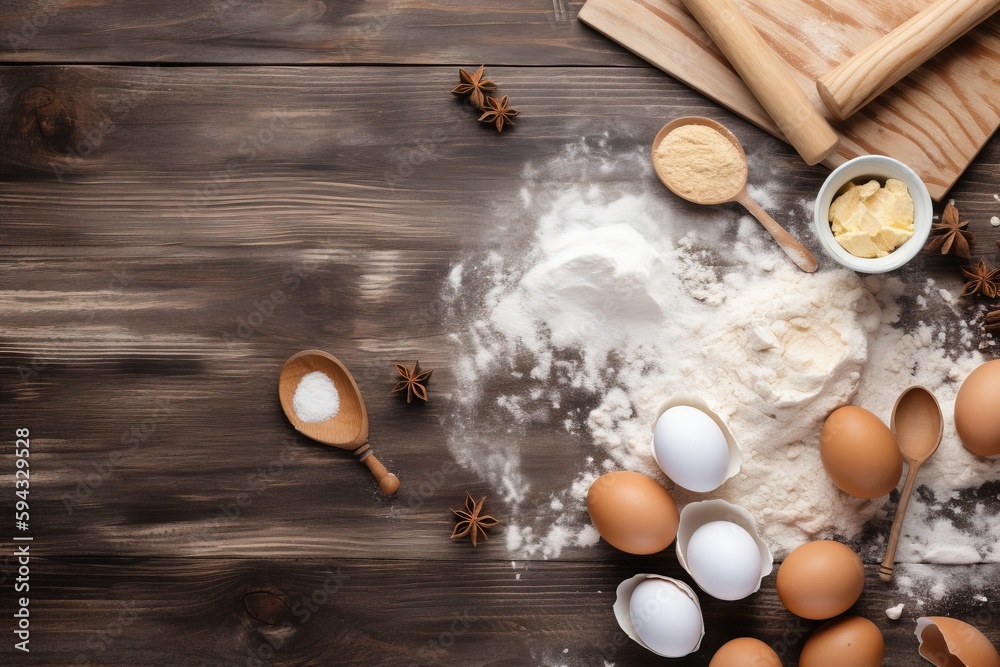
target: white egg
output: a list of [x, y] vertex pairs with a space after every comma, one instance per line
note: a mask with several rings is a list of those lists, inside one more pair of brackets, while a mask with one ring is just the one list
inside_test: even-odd
[[696, 601], [686, 592], [674, 583], [665, 579], [650, 578], [638, 584], [632, 593], [629, 603], [629, 612], [632, 624], [638, 637], [650, 650], [664, 657], [681, 657], [692, 653], [699, 647], [704, 631], [702, 613]]
[[722, 600], [738, 600], [746, 597], [759, 589], [762, 567], [762, 558], [757, 542], [743, 527], [728, 521], [713, 521], [700, 526], [691, 536], [686, 549], [686, 561], [691, 574], [700, 588], [710, 595]]
[[717, 488], [729, 477], [730, 459], [730, 449], [725, 435], [714, 419], [700, 409], [686, 405], [676, 405], [663, 412], [656, 422], [653, 435], [653, 455], [658, 465], [669, 478], [683, 488], [697, 492], [708, 492]]

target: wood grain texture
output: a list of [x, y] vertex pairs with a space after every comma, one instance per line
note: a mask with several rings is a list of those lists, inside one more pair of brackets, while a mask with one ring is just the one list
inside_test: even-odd
[[974, 27], [991, 16], [1000, 6], [996, 0], [937, 0], [909, 19], [817, 80], [817, 89], [827, 108], [837, 120], [846, 119]]
[[122, 2], [110, 0], [0, 0], [0, 61], [15, 62], [93, 63], [138, 62], [270, 64], [364, 63], [405, 64], [583, 65], [638, 65], [641, 61], [574, 20], [583, 0], [447, 0], [436, 2], [421, 0], [179, 0], [167, 3], [145, 0]]
[[[842, 139], [836, 153], [824, 162], [832, 167], [863, 154], [886, 154], [908, 164], [924, 179], [934, 200], [941, 200], [1000, 124], [1000, 99], [994, 93], [1000, 74], [1000, 17], [993, 16], [851, 118], [833, 125]], [[681, 0], [588, 0], [578, 18], [663, 70], [777, 136], [782, 133], [702, 29], [684, 9]], [[892, 30], [931, 1], [924, 0], [888, 3], [858, 3], [853, 0], [826, 2], [791, 0], [779, 2], [747, 0], [740, 4], [744, 14], [792, 69], [798, 85], [830, 119], [816, 89], [815, 80]]]
[[[44, 621], [36, 635], [38, 664], [221, 666], [266, 664], [275, 666], [324, 665], [379, 667], [443, 666], [466, 667], [534, 667], [538, 665], [661, 665], [663, 661], [632, 642], [618, 628], [611, 609], [618, 583], [638, 572], [653, 571], [676, 577], [686, 576], [671, 556], [579, 562], [403, 561], [227, 559], [38, 560], [40, 579], [34, 610]], [[982, 629], [993, 642], [1000, 642], [998, 565], [961, 567], [951, 575], [990, 585], [957, 587], [949, 600], [907, 606], [900, 621], [890, 621], [883, 612], [899, 600], [878, 578], [874, 566], [868, 568], [865, 593], [851, 611], [874, 620], [886, 637], [888, 666], [918, 665], [915, 620], [929, 610], [963, 619]], [[795, 618], [780, 605], [770, 576], [761, 591], [745, 601], [726, 603], [701, 595], [707, 633], [698, 653], [669, 663], [681, 667], [705, 667], [720, 644], [738, 636], [756, 636], [773, 647], [787, 667], [794, 667], [805, 638], [821, 623]]]
[[[605, 544], [566, 551], [558, 561], [509, 561], [502, 525], [478, 548], [448, 538], [465, 491], [490, 496], [485, 483], [453, 461], [446, 445], [459, 392], [441, 289], [455, 261], [496, 244], [497, 222], [518, 210], [523, 171], [587, 140], [617, 151], [647, 156], [652, 135], [671, 117], [693, 114], [717, 118], [739, 135], [751, 159], [750, 184], [764, 186], [783, 174], [769, 210], [815, 252], [799, 202], [814, 195], [827, 171], [804, 167], [791, 149], [653, 69], [496, 67], [491, 73], [522, 111], [516, 127], [498, 137], [449, 94], [455, 67], [187, 67], [9, 66], [0, 72], [0, 402], [2, 427], [29, 426], [38, 494], [32, 496], [38, 648], [29, 664], [156, 665], [420, 665], [520, 665], [661, 664], [619, 633], [609, 609], [617, 583], [639, 571], [678, 572], [672, 552], [649, 559], [624, 557]], [[395, 499], [382, 499], [368, 472], [350, 455], [297, 436], [282, 414], [275, 389], [280, 367], [292, 353], [314, 346], [335, 353], [355, 375], [367, 404], [374, 448], [403, 483]], [[889, 667], [913, 667], [912, 619], [923, 612], [960, 615], [996, 637], [997, 571], [994, 565], [963, 569], [972, 587], [954, 586], [952, 595], [908, 607], [900, 624], [889, 624], [881, 610], [905, 599], [871, 572], [861, 610], [881, 626], [890, 640]], [[786, 643], [790, 666], [806, 631], [779, 608], [769, 582], [760, 596], [736, 605], [705, 604], [716, 631], [698, 656], [676, 664], [705, 666], [713, 648], [737, 632]], [[1000, 143], [991, 142], [952, 192], [979, 238], [974, 252], [992, 260], [1000, 231], [986, 222], [999, 211]], [[524, 466], [557, 487], [595, 447], [550, 425], [528, 434], [549, 445], [526, 452]], [[417, 361], [434, 371], [429, 404], [410, 406], [389, 392], [396, 379], [391, 361]], [[931, 277], [952, 290], [960, 280], [950, 259], [924, 255], [900, 275], [909, 281]], [[336, 588], [303, 624], [293, 605], [323, 589], [332, 571]], [[2, 448], [0, 471], [10, 477], [12, 451]], [[678, 203], [678, 213], [697, 220], [698, 206]], [[503, 505], [491, 498], [486, 505], [504, 521]], [[715, 209], [713, 215], [736, 217], [734, 205]], [[881, 521], [862, 540], [889, 530]], [[964, 301], [956, 307], [968, 317], [975, 305]], [[532, 498], [544, 498], [552, 489], [539, 485]], [[461, 613], [477, 619], [466, 630]]]
[[[454, 465], [444, 443], [449, 431], [450, 397], [461, 391], [450, 368], [453, 353], [440, 295], [448, 271], [463, 254], [493, 246], [490, 220], [518, 207], [524, 165], [557, 156], [587, 133], [643, 156], [663, 119], [683, 113], [713, 116], [735, 129], [752, 160], [750, 183], [763, 187], [774, 173], [789, 174], [771, 212], [811, 249], [819, 252], [797, 203], [818, 190], [826, 170], [805, 168], [791, 150], [653, 71], [577, 70], [557, 97], [548, 93], [549, 72], [498, 68], [493, 76], [523, 103], [524, 117], [508, 136], [483, 129], [447, 92], [455, 70], [174, 68], [14, 67], [0, 70], [3, 115], [17, 106], [20, 92], [43, 87], [95, 117], [117, 118], [93, 151], [72, 153], [62, 180], [42, 162], [62, 154], [34, 135], [6, 134], [0, 273], [2, 394], [8, 420], [36, 430], [36, 463], [48, 481], [36, 511], [48, 554], [268, 556], [277, 547], [294, 556], [451, 558], [466, 552], [441, 537], [450, 530], [449, 507], [460, 505], [465, 488], [485, 491], [472, 474]], [[276, 382], [281, 366], [295, 351], [316, 347], [335, 353], [356, 376], [370, 414], [372, 447], [404, 484], [395, 500], [380, 500], [368, 474], [351, 456], [295, 435], [277, 401]], [[997, 210], [998, 147], [992, 144], [954, 195], [979, 236], [976, 253], [990, 253], [1000, 233], [986, 222]], [[396, 380], [392, 362], [418, 360], [435, 371], [429, 405], [409, 406], [389, 392]], [[559, 446], [531, 455], [531, 465], [559, 485], [568, 462], [593, 452], [583, 439], [559, 438]], [[904, 278], [927, 275], [954, 289], [961, 280], [950, 259], [928, 256], [906, 267]], [[269, 127], [276, 108], [287, 119], [249, 160], [240, 145]], [[85, 117], [64, 140], [70, 147], [89, 136]], [[344, 524], [366, 529], [345, 538]], [[700, 207], [682, 204], [680, 210], [694, 217]]]

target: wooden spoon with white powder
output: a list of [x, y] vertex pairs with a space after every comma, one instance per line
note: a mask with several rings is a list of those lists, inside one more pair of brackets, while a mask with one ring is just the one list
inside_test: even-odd
[[660, 130], [653, 142], [652, 157], [654, 169], [662, 182], [677, 195], [691, 202], [701, 204], [717, 204], [734, 201], [739, 202], [763, 225], [793, 262], [805, 272], [817, 271], [818, 263], [814, 256], [750, 197], [746, 188], [748, 171], [747, 159], [739, 141], [728, 129], [711, 119], [700, 117], [683, 117], [670, 122]]

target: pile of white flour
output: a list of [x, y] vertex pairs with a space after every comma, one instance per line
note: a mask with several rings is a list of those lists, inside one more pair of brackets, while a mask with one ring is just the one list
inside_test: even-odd
[[[823, 421], [832, 410], [847, 403], [862, 406], [888, 421], [893, 402], [905, 388], [920, 383], [935, 392], [947, 417], [945, 440], [935, 458], [923, 468], [898, 554], [901, 561], [955, 563], [1000, 561], [1000, 524], [997, 497], [1000, 462], [974, 457], [960, 445], [951, 422], [955, 395], [962, 379], [993, 352], [954, 309], [954, 296], [913, 271], [900, 278], [861, 278], [823, 257], [817, 274], [799, 272], [755, 221], [726, 206], [698, 208], [673, 198], [650, 173], [646, 152], [616, 155], [604, 147], [579, 145], [555, 162], [528, 170], [521, 211], [497, 232], [498, 245], [455, 266], [446, 289], [459, 354], [456, 429], [448, 445], [458, 462], [478, 472], [506, 500], [507, 546], [515, 557], [557, 557], [565, 548], [591, 546], [599, 539], [587, 517], [584, 499], [591, 480], [608, 470], [629, 469], [655, 476], [666, 484], [679, 504], [718, 496], [750, 509], [779, 557], [807, 540], [828, 537], [852, 540], [867, 558], [879, 559], [887, 527], [886, 500], [866, 501], [847, 496], [832, 485], [819, 460], [818, 441]], [[658, 406], [674, 393], [694, 393], [705, 399], [727, 422], [743, 452], [741, 473], [712, 494], [690, 494], [674, 487], [658, 470], [649, 452], [650, 427]], [[530, 479], [520, 464], [530, 458], [532, 470], [562, 470]], [[806, 206], [796, 206], [795, 215], [807, 219]], [[804, 238], [809, 233], [803, 224], [793, 231]]]

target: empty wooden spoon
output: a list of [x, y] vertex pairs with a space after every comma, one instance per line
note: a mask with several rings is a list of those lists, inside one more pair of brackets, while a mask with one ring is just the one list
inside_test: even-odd
[[937, 451], [943, 436], [943, 416], [937, 400], [929, 390], [920, 386], [914, 386], [904, 391], [894, 404], [891, 421], [891, 429], [908, 467], [905, 483], [899, 501], [889, 538], [886, 555], [879, 572], [881, 579], [889, 582], [893, 575], [896, 550], [909, 499], [912, 493], [919, 468]]
[[[321, 350], [305, 350], [294, 355], [285, 363], [279, 378], [279, 398], [285, 414], [296, 430], [316, 441], [339, 448], [353, 450], [358, 460], [365, 463], [375, 477], [383, 494], [391, 495], [398, 489], [400, 482], [396, 475], [388, 472], [385, 467], [374, 455], [368, 443], [369, 427], [366, 409], [359, 389], [351, 374], [337, 358]], [[300, 420], [293, 406], [293, 397], [300, 381], [307, 373], [322, 371], [332, 380], [339, 394], [340, 405], [339, 410], [333, 417], [321, 422], [307, 422]]]
[[[746, 185], [747, 161], [743, 148], [736, 136], [721, 124], [711, 119], [700, 117], [683, 117], [674, 120], [663, 127], [654, 138], [652, 150], [654, 168], [659, 178], [672, 192], [689, 201], [699, 204], [717, 204], [735, 201], [743, 205], [762, 225], [773, 237], [792, 261], [803, 271], [812, 272], [817, 270], [818, 264], [814, 256], [786, 230], [768, 214], [749, 196]], [[737, 150], [744, 165], [742, 182], [734, 190], [714, 199], [697, 199], [685, 194], [671, 176], [661, 171], [656, 159], [656, 150], [667, 135], [678, 128], [687, 125], [701, 125], [714, 129], [730, 141]]]

